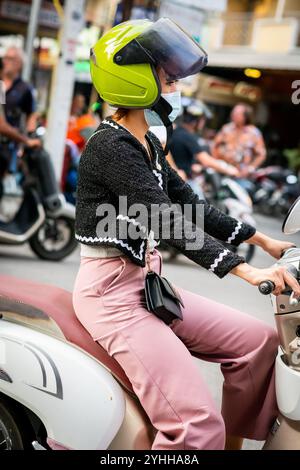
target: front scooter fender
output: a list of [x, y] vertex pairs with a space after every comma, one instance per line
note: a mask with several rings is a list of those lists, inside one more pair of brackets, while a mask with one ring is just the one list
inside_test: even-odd
[[81, 450], [92, 450], [107, 449], [121, 427], [125, 414], [125, 399], [124, 394], [120, 386], [110, 373], [94, 358], [72, 344], [30, 328], [7, 321], [3, 318], [0, 322], [0, 392], [10, 397], [28, 408], [39, 417], [46, 429], [48, 438], [63, 445], [68, 449]]

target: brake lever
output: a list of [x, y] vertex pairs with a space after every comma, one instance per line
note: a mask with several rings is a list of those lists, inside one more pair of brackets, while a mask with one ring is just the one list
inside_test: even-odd
[[294, 294], [294, 293], [293, 291], [290, 295], [289, 300], [289, 305], [291, 306], [295, 306], [299, 303], [300, 299], [296, 298]]

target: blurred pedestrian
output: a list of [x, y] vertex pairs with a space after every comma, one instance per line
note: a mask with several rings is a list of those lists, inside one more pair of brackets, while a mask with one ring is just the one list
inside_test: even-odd
[[233, 107], [231, 114], [231, 121], [224, 125], [216, 137], [213, 148], [213, 154], [215, 157], [233, 165], [239, 170], [241, 178], [239, 183], [247, 189], [247, 179], [251, 174], [255, 170], [262, 165], [266, 158], [266, 150], [262, 134], [259, 129], [252, 124], [252, 108], [245, 103], [240, 103]]
[[[5, 113], [8, 123], [15, 128], [19, 130], [23, 130], [29, 133], [35, 131], [36, 127], [37, 113], [35, 112], [36, 106], [32, 86], [21, 79], [21, 74], [25, 58], [22, 49], [12, 46], [7, 49], [3, 59], [3, 80], [6, 94]], [[9, 138], [0, 145], [7, 147], [10, 154], [9, 172], [13, 174], [17, 172], [17, 158], [18, 146], [15, 141], [11, 141]], [[25, 117], [25, 123], [22, 121]]]
[[87, 140], [93, 133], [100, 123], [99, 118], [95, 114], [88, 110], [86, 105], [85, 96], [77, 92], [74, 97], [72, 103], [69, 121], [68, 126], [67, 136], [67, 140], [71, 140], [77, 146], [80, 153], [83, 149]]
[[95, 114], [92, 110], [88, 110], [86, 104], [85, 96], [77, 92], [73, 98], [68, 126], [64, 158], [61, 180], [61, 188], [68, 202], [75, 204], [76, 198], [77, 181], [78, 173], [78, 167], [81, 154], [87, 141], [94, 132], [100, 123], [99, 115]]
[[200, 141], [198, 132], [202, 130], [205, 125], [206, 120], [205, 109], [200, 102], [191, 102], [184, 110], [180, 124], [174, 130], [170, 145], [170, 150], [177, 168], [185, 173], [187, 181], [197, 195], [203, 200], [204, 196], [198, 180], [195, 176], [200, 174], [203, 168], [211, 168], [220, 173], [230, 176], [239, 176], [238, 170], [233, 166], [217, 160], [210, 155], [208, 145]]
[[[8, 171], [10, 160], [10, 153], [8, 147], [4, 145], [1, 146], [1, 141], [5, 142], [5, 140], [12, 141], [16, 143], [22, 143], [27, 146], [31, 147], [38, 146], [41, 142], [37, 139], [31, 139], [26, 136], [12, 126], [7, 122], [4, 109], [4, 105], [0, 101], [0, 200], [3, 194], [3, 179]], [[2, 80], [3, 68], [3, 62], [0, 58], [0, 80]]]

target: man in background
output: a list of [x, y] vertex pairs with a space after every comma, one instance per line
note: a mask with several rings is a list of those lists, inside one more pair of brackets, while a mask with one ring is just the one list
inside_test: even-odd
[[233, 166], [222, 161], [218, 160], [210, 155], [208, 146], [200, 142], [199, 134], [205, 125], [206, 121], [206, 113], [204, 105], [196, 99], [185, 107], [179, 124], [174, 130], [171, 140], [170, 147], [170, 151], [175, 163], [176, 167], [185, 174], [185, 180], [189, 183], [193, 190], [200, 198], [204, 198], [204, 196], [198, 180], [195, 176], [199, 175], [203, 168], [210, 168], [220, 173], [230, 176], [239, 176], [238, 170]]
[[241, 178], [240, 182], [247, 190], [247, 179], [251, 174], [255, 170], [262, 165], [266, 158], [266, 150], [263, 138], [259, 129], [252, 124], [252, 110], [247, 104], [242, 103], [235, 105], [231, 113], [231, 122], [225, 124], [216, 136], [213, 148], [213, 156], [235, 166], [238, 170]]
[[[3, 58], [3, 80], [6, 96], [6, 102], [4, 108], [6, 119], [9, 124], [17, 130], [30, 133], [35, 131], [37, 115], [35, 111], [35, 101], [32, 87], [21, 78], [21, 74], [24, 61], [24, 54], [22, 50], [14, 46], [8, 48]], [[18, 146], [15, 141], [8, 139], [2, 139], [0, 147], [4, 146], [8, 148], [10, 155], [9, 171], [13, 174], [17, 172], [17, 158]]]
[[[21, 143], [29, 147], [39, 146], [41, 142], [37, 139], [31, 139], [26, 136], [19, 131], [8, 123], [5, 116], [4, 108], [4, 104], [0, 102], [0, 139], [7, 139], [10, 141], [17, 143]], [[3, 185], [2, 181], [8, 170], [10, 162], [10, 154], [5, 146], [0, 147], [0, 200], [3, 194]], [[2, 83], [3, 65], [2, 58], [0, 61], [0, 80]]]

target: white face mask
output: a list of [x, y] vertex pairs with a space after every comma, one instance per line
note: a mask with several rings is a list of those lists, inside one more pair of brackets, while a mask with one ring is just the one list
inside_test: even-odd
[[[172, 110], [168, 117], [169, 117], [170, 121], [174, 122], [177, 117], [180, 113], [181, 109], [181, 94], [180, 90], [175, 92], [162, 94], [160, 95], [172, 106]], [[144, 111], [145, 119], [149, 127], [154, 126], [165, 126], [159, 115], [154, 111], [150, 109], [145, 109]]]
[[161, 95], [172, 107], [172, 111], [168, 116], [171, 122], [174, 122], [176, 118], [177, 118], [181, 111], [182, 106], [181, 103], [181, 93], [180, 91], [176, 91], [174, 92], [162, 94]]

